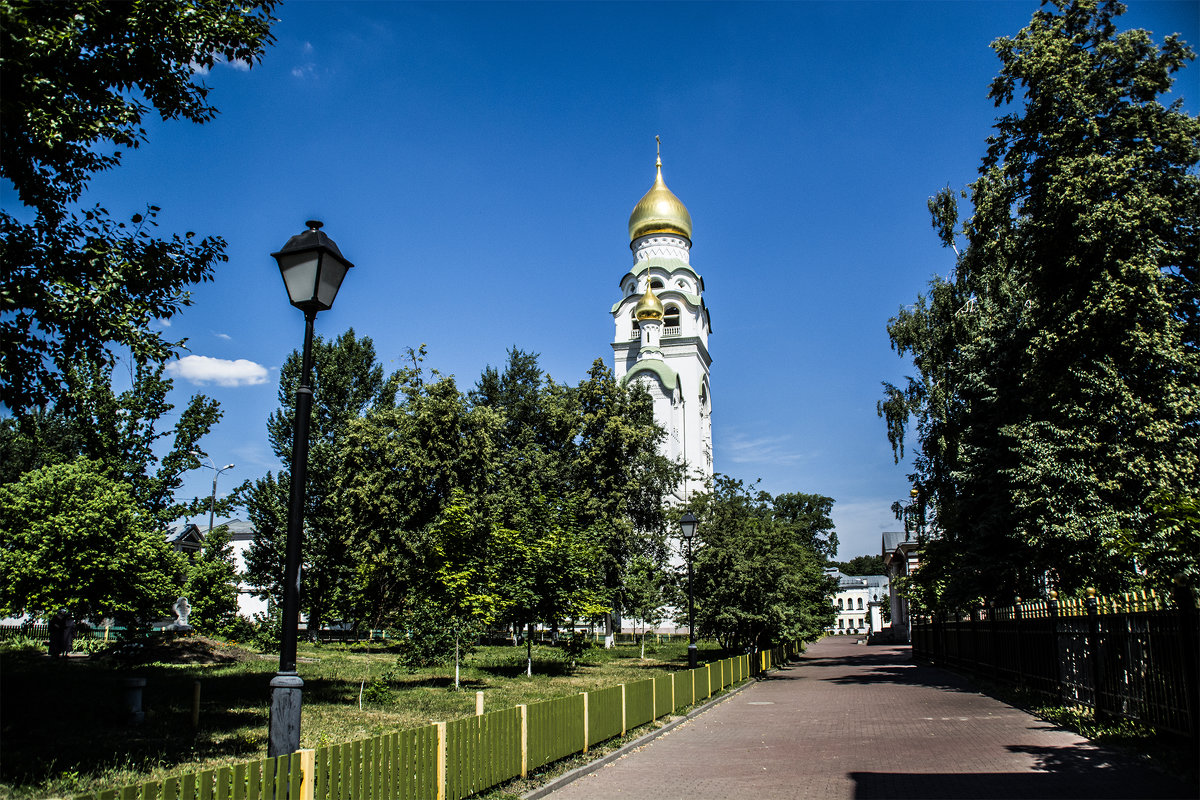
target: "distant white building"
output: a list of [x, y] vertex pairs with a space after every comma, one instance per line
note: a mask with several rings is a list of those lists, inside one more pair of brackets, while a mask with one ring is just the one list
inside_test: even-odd
[[889, 578], [884, 575], [860, 576], [847, 576], [835, 568], [827, 568], [826, 575], [837, 579], [838, 587], [831, 599], [837, 613], [834, 623], [826, 628], [826, 632], [835, 635], [867, 635], [881, 630], [883, 626], [882, 608], [889, 598]]

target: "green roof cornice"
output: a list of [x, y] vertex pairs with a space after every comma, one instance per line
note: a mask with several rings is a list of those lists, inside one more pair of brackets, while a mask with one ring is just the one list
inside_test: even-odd
[[638, 374], [644, 372], [651, 372], [655, 374], [666, 388], [672, 391], [678, 388], [679, 384], [678, 374], [663, 362], [656, 359], [646, 359], [635, 363], [622, 379], [622, 384], [627, 384]]

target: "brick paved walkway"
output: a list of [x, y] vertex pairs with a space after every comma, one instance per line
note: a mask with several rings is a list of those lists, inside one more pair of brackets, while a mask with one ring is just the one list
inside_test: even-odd
[[1092, 745], [1077, 736], [972, 690], [966, 681], [949, 672], [911, 663], [908, 647], [857, 646], [851, 637], [836, 637], [813, 644], [802, 659], [633, 752], [550, 795], [555, 800], [608, 800], [614, 798], [709, 800], [795, 798], [875, 798], [891, 800], [937, 798], [1195, 798], [1195, 789]]

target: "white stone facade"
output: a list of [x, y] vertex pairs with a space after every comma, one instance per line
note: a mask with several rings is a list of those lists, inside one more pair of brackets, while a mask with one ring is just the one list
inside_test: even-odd
[[[684, 482], [674, 494], [681, 502], [700, 489], [713, 472], [709, 338], [711, 323], [703, 299], [704, 281], [690, 265], [690, 240], [667, 232], [638, 237], [631, 244], [634, 266], [620, 281], [622, 298], [611, 309], [614, 320], [614, 371], [617, 378], [640, 381], [653, 397], [655, 419], [668, 433], [661, 451], [666, 457], [684, 462], [688, 470]], [[649, 284], [666, 310], [661, 324], [638, 324], [632, 312]]]
[[858, 635], [863, 636], [881, 631], [883, 624], [882, 606], [888, 601], [890, 581], [887, 576], [848, 576], [832, 568], [826, 573], [838, 580], [838, 587], [831, 600], [837, 614], [833, 624], [826, 628], [826, 632], [835, 635]]

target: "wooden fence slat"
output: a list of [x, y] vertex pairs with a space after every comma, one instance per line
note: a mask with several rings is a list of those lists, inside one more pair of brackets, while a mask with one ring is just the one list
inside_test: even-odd
[[232, 768], [228, 766], [223, 766], [217, 769], [216, 780], [216, 794], [217, 800], [230, 800], [232, 785]]
[[245, 800], [246, 796], [247, 770], [247, 763], [239, 763], [234, 766], [233, 771], [233, 800]]
[[211, 769], [200, 771], [197, 775], [197, 779], [199, 786], [199, 800], [213, 800], [214, 786], [213, 787], [216, 771]]

